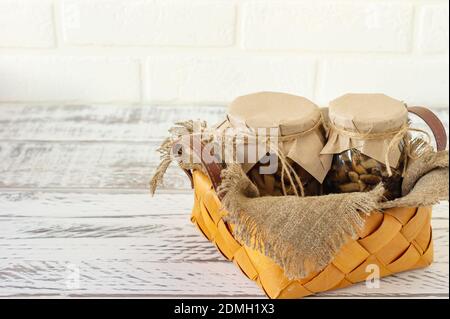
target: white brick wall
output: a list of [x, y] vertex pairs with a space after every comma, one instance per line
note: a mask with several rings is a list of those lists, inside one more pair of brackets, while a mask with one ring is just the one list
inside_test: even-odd
[[231, 46], [234, 40], [235, 12], [233, 4], [229, 2], [217, 1], [174, 1], [170, 0], [162, 1], [145, 1], [123, 0], [113, 1], [72, 0], [64, 1], [62, 6], [64, 41], [69, 45], [88, 45], [137, 46], [141, 45], [162, 46]]
[[23, 57], [15, 56], [6, 57], [0, 56], [0, 94], [2, 102], [42, 102], [49, 101], [76, 102], [91, 101], [95, 103], [100, 102], [132, 102], [136, 103], [140, 101], [140, 73], [138, 61], [120, 58], [44, 56]]
[[449, 7], [440, 5], [430, 5], [426, 6], [422, 6], [419, 10], [418, 16], [420, 17], [419, 26], [419, 41], [418, 41], [421, 51], [425, 53], [441, 53], [447, 51], [448, 53], [449, 45]]
[[184, 55], [150, 57], [146, 68], [147, 82], [145, 86], [146, 92], [146, 101], [169, 102], [184, 101], [188, 103], [196, 103], [200, 102], [218, 104], [237, 96], [251, 92], [266, 90], [284, 91], [290, 93], [302, 92], [305, 97], [313, 98], [315, 67], [315, 60], [307, 60], [293, 56], [288, 57], [264, 56], [228, 57], [230, 56], [211, 57], [203, 54], [200, 56], [196, 55], [188, 57]]
[[243, 6], [242, 47], [252, 49], [260, 49], [283, 50], [295, 49], [313, 51], [394, 52], [404, 52], [408, 50], [411, 42], [413, 7], [408, 3], [369, 3], [365, 1], [352, 2], [332, 1], [252, 1]]
[[53, 47], [55, 43], [52, 9], [51, 1], [44, 1], [34, 2], [18, 0], [8, 0], [6, 1], [0, 1], [0, 48], [7, 47], [26, 47], [30, 48], [37, 47]]
[[343, 58], [327, 59], [323, 64], [317, 99], [320, 103], [324, 104], [335, 97], [350, 91], [355, 92], [364, 92], [371, 91], [385, 93], [409, 103], [438, 106], [444, 106], [449, 97], [448, 84], [449, 71], [448, 73], [449, 64], [447, 59], [418, 59], [403, 57], [394, 57], [389, 59], [383, 58]]
[[236, 96], [258, 90], [283, 91], [306, 96], [324, 105], [331, 99], [345, 92], [384, 92], [412, 104], [426, 104], [433, 107], [448, 107], [449, 8], [446, 0], [171, 0], [0, 0], [0, 103], [61, 104], [83, 103], [184, 104], [226, 104]]

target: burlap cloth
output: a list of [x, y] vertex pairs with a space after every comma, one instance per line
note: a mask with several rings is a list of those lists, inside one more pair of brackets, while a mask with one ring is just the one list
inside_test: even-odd
[[[413, 207], [433, 205], [441, 200], [448, 200], [448, 151], [434, 152], [427, 143], [420, 141], [412, 144], [415, 159], [408, 164], [402, 186], [402, 197], [392, 201], [384, 202], [382, 196], [384, 189], [380, 184], [373, 191], [365, 193], [352, 193], [305, 197], [290, 196], [278, 197], [260, 197], [257, 189], [238, 164], [232, 164], [222, 171], [223, 180], [218, 190], [223, 196], [222, 203], [228, 213], [224, 218], [235, 225], [234, 235], [238, 241], [265, 254], [282, 267], [288, 278], [302, 278], [315, 271], [319, 271], [329, 264], [340, 249], [351, 238], [355, 238], [358, 232], [364, 227], [365, 215], [391, 207]], [[180, 136], [193, 133], [195, 122], [188, 121], [180, 123], [170, 130], [171, 136], [165, 140], [159, 149], [162, 159], [150, 183], [152, 194], [161, 182], [165, 171], [174, 158], [171, 152], [179, 140]], [[201, 164], [189, 162], [189, 156], [176, 159], [183, 169], [201, 169], [206, 173]], [[205, 123], [201, 122], [198, 126], [206, 132], [202, 139], [206, 143], [211, 137], [207, 132]]]
[[238, 165], [230, 165], [223, 173], [223, 180], [219, 190], [224, 196], [222, 200], [224, 207], [229, 213], [225, 219], [235, 225], [234, 234], [238, 241], [265, 254], [282, 267], [288, 278], [302, 278], [315, 271], [320, 271], [331, 262], [336, 254], [350, 238], [356, 238], [358, 233], [364, 226], [365, 220], [364, 215], [392, 207], [426, 206], [435, 204], [442, 200], [448, 200], [448, 151], [429, 152], [414, 161], [406, 171], [403, 187], [404, 196], [393, 201], [383, 202], [382, 197], [384, 190], [381, 184], [371, 192], [363, 193], [337, 194], [323, 196], [303, 197], [290, 196], [282, 197], [259, 197], [258, 191]]

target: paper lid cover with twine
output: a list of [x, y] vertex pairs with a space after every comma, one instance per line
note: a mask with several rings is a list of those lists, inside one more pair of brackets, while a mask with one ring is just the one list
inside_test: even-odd
[[[260, 92], [239, 97], [232, 102], [229, 107], [226, 121], [220, 126], [220, 130], [232, 128], [250, 132], [264, 128], [278, 128], [278, 146], [283, 154], [298, 164], [320, 182], [322, 182], [331, 166], [331, 155], [319, 155], [325, 143], [324, 130], [322, 124], [321, 111], [314, 103], [303, 97], [283, 93], [269, 92]], [[257, 162], [243, 165], [244, 170], [248, 171]]]
[[390, 166], [397, 167], [401, 152], [398, 146], [399, 140], [394, 147], [390, 147], [390, 144], [397, 132], [406, 131], [408, 122], [408, 112], [405, 104], [401, 101], [395, 99], [383, 94], [345, 94], [329, 103], [329, 123], [330, 129], [327, 143], [320, 154], [338, 154], [350, 149], [357, 149], [362, 153], [382, 163], [385, 163], [386, 153]]

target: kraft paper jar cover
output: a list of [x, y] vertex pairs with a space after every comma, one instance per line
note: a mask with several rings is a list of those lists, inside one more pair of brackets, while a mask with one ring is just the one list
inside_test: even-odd
[[406, 105], [403, 102], [382, 94], [345, 94], [329, 103], [328, 120], [331, 125], [337, 128], [337, 130], [330, 129], [327, 143], [320, 154], [338, 154], [350, 149], [357, 149], [362, 153], [380, 162], [385, 163], [385, 154], [388, 152], [390, 166], [396, 167], [400, 158], [401, 152], [397, 145], [388, 150], [389, 144], [393, 136], [392, 134], [387, 134], [383, 137], [374, 139], [354, 138], [345, 134], [341, 134], [339, 130], [359, 133], [363, 135], [380, 134], [398, 131], [407, 124], [408, 118], [408, 113]]
[[[325, 136], [325, 131], [322, 125], [321, 111], [314, 103], [303, 97], [283, 93], [267, 92], [260, 92], [239, 97], [230, 104], [226, 120], [219, 125], [217, 129], [223, 133], [229, 128], [239, 131], [254, 133], [257, 129], [266, 128], [277, 128], [280, 151], [287, 157], [296, 162], [320, 182], [323, 181], [331, 165], [332, 156], [319, 154], [326, 143]], [[254, 163], [245, 163], [241, 166], [248, 172], [261, 157]]]

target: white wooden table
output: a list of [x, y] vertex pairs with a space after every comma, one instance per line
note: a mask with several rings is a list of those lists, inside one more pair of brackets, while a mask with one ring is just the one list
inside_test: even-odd
[[[0, 106], [0, 297], [106, 297], [264, 297], [259, 288], [223, 257], [197, 231], [189, 220], [193, 199], [186, 177], [175, 167], [169, 170], [164, 187], [154, 198], [150, 197], [147, 187], [150, 176], [158, 160], [155, 149], [173, 121], [199, 117], [214, 122], [223, 116], [224, 108], [109, 106], [89, 107], [85, 106], [55, 107]], [[449, 238], [448, 203], [444, 202], [435, 208], [433, 220], [435, 244], [435, 263], [429, 268], [399, 274], [383, 279], [379, 289], [367, 289], [363, 283], [346, 289], [324, 293], [312, 298], [365, 297], [434, 297], [449, 298]], [[448, 120], [448, 112], [442, 111], [439, 115]]]

